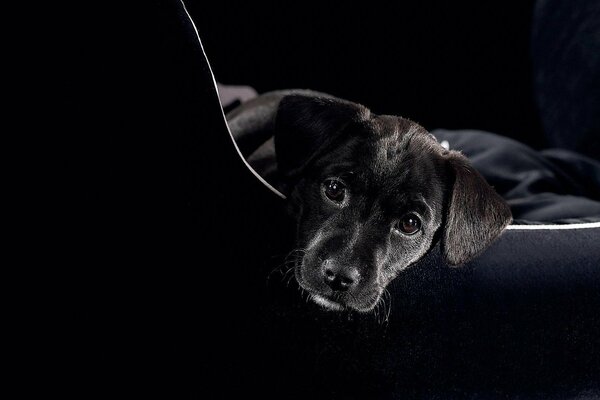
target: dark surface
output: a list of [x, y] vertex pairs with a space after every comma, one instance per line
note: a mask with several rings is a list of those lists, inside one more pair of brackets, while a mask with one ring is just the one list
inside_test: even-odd
[[218, 81], [227, 84], [248, 84], [260, 93], [287, 88], [305, 88], [324, 92], [369, 106], [374, 113], [398, 115], [415, 120], [429, 130], [437, 128], [453, 129], [476, 128], [515, 138], [535, 147], [548, 146], [541, 130], [533, 93], [532, 63], [530, 53], [531, 31], [534, 1], [485, 2], [469, 1], [438, 2], [434, 1], [359, 2], [340, 4], [321, 2], [303, 2], [288, 4], [258, 1], [233, 5], [227, 2], [213, 3], [209, 8], [204, 1], [190, 0], [187, 4], [202, 37]]
[[600, 3], [596, 0], [581, 0], [574, 2], [565, 2], [558, 0], [539, 0], [536, 5], [534, 22], [532, 32], [532, 55], [534, 71], [534, 88], [543, 128], [550, 146], [574, 150], [600, 160], [600, 91]]
[[62, 132], [69, 135], [60, 158], [69, 173], [60, 177], [67, 187], [56, 210], [63, 231], [53, 234], [60, 266], [45, 265], [63, 281], [52, 290], [66, 301], [52, 313], [66, 315], [69, 323], [45, 326], [35, 334], [43, 339], [56, 333], [43, 375], [52, 377], [45, 391], [72, 398], [232, 398], [258, 393], [267, 398], [331, 397], [487, 398], [518, 394], [523, 398], [562, 398], [579, 392], [598, 393], [599, 344], [598, 231], [508, 232], [487, 252], [467, 269], [456, 270], [440, 265], [438, 249], [394, 285], [390, 321], [379, 324], [373, 316], [326, 313], [300, 299], [292, 284], [279, 286], [277, 274], [267, 282], [267, 271], [283, 262], [288, 236], [281, 202], [263, 187], [243, 165], [230, 142], [204, 57], [178, 1], [155, 1], [129, 14], [106, 5], [106, 19], [84, 21], [90, 35], [84, 36], [89, 58], [80, 58], [79, 42], [73, 44], [70, 87]]
[[568, 2], [556, 0], [494, 2], [456, 1], [447, 4], [434, 1], [361, 2], [343, 5], [315, 2], [279, 5], [261, 1], [242, 4], [217, 3], [208, 7], [204, 1], [190, 0], [188, 6], [203, 38], [218, 81], [229, 84], [249, 84], [261, 93], [282, 88], [310, 88], [367, 105], [376, 113], [399, 115], [415, 120], [428, 129], [481, 129], [510, 137], [536, 148], [558, 147], [573, 150], [600, 160], [600, 57], [600, 3], [595, 0]]
[[177, 1], [156, 1], [132, 11], [109, 4], [97, 5], [84, 24], [79, 18], [68, 19], [71, 32], [68, 65], [69, 78], [62, 107], [61, 143], [55, 161], [66, 167], [56, 179], [66, 184], [59, 190], [60, 205], [52, 210], [59, 228], [46, 238], [53, 243], [59, 266], [52, 276], [61, 283], [52, 286], [53, 296], [64, 300], [51, 314], [66, 315], [68, 324], [40, 330], [39, 337], [54, 335], [48, 348], [53, 356], [44, 375], [53, 377], [49, 386], [62, 396], [81, 398], [131, 397], [186, 398], [215, 393], [225, 376], [232, 382], [223, 389], [239, 389], [244, 378], [231, 370], [264, 370], [250, 363], [261, 359], [262, 347], [250, 346], [259, 333], [244, 324], [258, 318], [266, 274], [256, 274], [285, 234], [276, 224], [283, 219], [279, 200], [252, 176], [233, 149], [204, 57], [189, 20]]

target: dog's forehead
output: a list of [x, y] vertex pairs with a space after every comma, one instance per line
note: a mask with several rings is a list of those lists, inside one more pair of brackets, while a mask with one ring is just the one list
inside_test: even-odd
[[441, 147], [433, 137], [421, 126], [409, 120], [400, 117], [390, 116], [380, 116], [371, 120], [370, 135], [366, 142], [368, 157], [368, 169], [377, 176], [386, 177], [393, 177], [401, 180], [409, 173], [424, 175], [435, 170], [434, 165]]
[[432, 187], [438, 180], [440, 154], [444, 150], [431, 134], [415, 122], [396, 116], [374, 116], [367, 120], [351, 126], [339, 137], [339, 141], [332, 143], [328, 152], [317, 160], [316, 167], [327, 175], [339, 175], [352, 170], [363, 184], [372, 188], [371, 193], [381, 193], [381, 190], [388, 191], [408, 190], [426, 185], [428, 181]]
[[383, 173], [390, 168], [395, 168], [395, 164], [402, 158], [407, 155], [412, 141], [416, 136], [424, 134], [424, 129], [408, 120], [397, 117], [385, 116], [372, 119], [372, 137], [370, 149], [374, 169], [379, 170]]
[[393, 116], [378, 116], [370, 120], [367, 125], [363, 126], [362, 138], [359, 145], [355, 147], [354, 159], [359, 160], [356, 171], [359, 175], [366, 194], [376, 194], [380, 201], [388, 202], [390, 207], [404, 202], [410, 197], [425, 198], [436, 203], [441, 202], [443, 175], [443, 168], [440, 168], [442, 148], [432, 135], [419, 125], [409, 120]]

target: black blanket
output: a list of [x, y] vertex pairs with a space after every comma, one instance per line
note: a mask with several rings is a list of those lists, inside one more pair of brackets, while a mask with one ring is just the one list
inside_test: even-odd
[[439, 129], [432, 133], [441, 141], [446, 141], [451, 149], [462, 151], [489, 182], [508, 202], [516, 220], [538, 221], [542, 222], [579, 219], [586, 220], [598, 220], [600, 216], [600, 163], [592, 159], [571, 151], [560, 149], [553, 149], [537, 151], [514, 140], [485, 132], [473, 130], [451, 131]]

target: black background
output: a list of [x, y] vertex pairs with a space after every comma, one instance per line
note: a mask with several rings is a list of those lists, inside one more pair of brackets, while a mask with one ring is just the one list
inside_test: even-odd
[[486, 130], [514, 138], [537, 148], [545, 147], [533, 95], [530, 43], [534, 1], [492, 2], [455, 1], [451, 2], [422, 1], [318, 3], [304, 2], [246, 2], [233, 5], [227, 2], [215, 2], [208, 8], [206, 2], [191, 0], [186, 3], [198, 29], [217, 80], [225, 84], [243, 84], [252, 86], [260, 92], [286, 88], [307, 88], [326, 92], [364, 104], [377, 113], [400, 115], [417, 121], [428, 129], [443, 128], [453, 129], [470, 128]]

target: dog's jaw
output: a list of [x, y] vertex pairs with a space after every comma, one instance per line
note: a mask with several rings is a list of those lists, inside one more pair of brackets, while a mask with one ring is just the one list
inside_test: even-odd
[[318, 294], [312, 294], [311, 297], [313, 301], [322, 307], [327, 310], [334, 311], [340, 311], [344, 309], [344, 307], [338, 303], [332, 301]]

